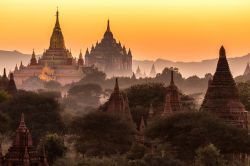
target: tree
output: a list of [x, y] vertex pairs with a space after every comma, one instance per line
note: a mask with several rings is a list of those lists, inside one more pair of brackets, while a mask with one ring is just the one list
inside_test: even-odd
[[207, 145], [209, 143], [213, 144], [220, 149], [222, 154], [231, 153], [246, 153], [250, 152], [250, 147], [249, 149], [250, 142], [250, 138], [246, 130], [233, 127], [225, 124], [219, 119], [214, 116], [207, 113], [201, 112], [187, 112], [185, 113], [178, 113], [168, 117], [162, 119], [157, 121], [153, 124], [149, 128], [146, 132], [147, 136], [153, 139], [157, 139], [164, 143], [170, 143], [176, 152], [179, 159], [181, 159], [190, 161], [194, 160], [195, 152], [197, 148]]
[[250, 82], [248, 81], [246, 82], [242, 82], [237, 84], [237, 87], [239, 91], [240, 100], [244, 105], [246, 109], [246, 110], [250, 111]]
[[59, 82], [52, 80], [51, 80], [47, 82], [44, 82], [44, 88], [45, 88], [51, 91], [60, 91], [60, 90], [62, 86]]
[[0, 105], [0, 109], [9, 117], [10, 130], [15, 131], [19, 124], [21, 113], [24, 113], [26, 123], [31, 132], [35, 143], [37, 143], [40, 138], [49, 132], [55, 133], [60, 133], [64, 132], [64, 124], [62, 120], [60, 115], [61, 109], [60, 105], [56, 99], [50, 96], [32, 92], [23, 91], [19, 91], [16, 95], [14, 95], [11, 99], [4, 102]]
[[131, 160], [134, 160], [143, 158], [146, 152], [146, 149], [143, 145], [139, 144], [133, 144], [130, 150], [127, 155], [127, 158]]
[[0, 90], [0, 103], [1, 103], [11, 98], [11, 95], [9, 94], [5, 91]]
[[57, 134], [47, 134], [46, 136], [42, 138], [39, 144], [38, 148], [40, 152], [44, 149], [42, 148], [44, 148], [47, 159], [50, 165], [52, 165], [56, 159], [64, 156], [67, 150], [67, 148], [64, 143], [64, 140]]
[[[0, 113], [0, 135], [2, 135], [6, 133], [9, 129], [9, 120], [7, 116], [1, 112]], [[1, 139], [0, 141], [1, 143]]]
[[95, 83], [100, 84], [104, 82], [106, 78], [106, 74], [104, 72], [100, 71], [97, 68], [91, 67], [90, 68], [89, 67], [87, 71], [87, 69], [85, 70], [84, 71], [86, 75], [84, 78], [79, 81], [82, 84], [91, 83]]
[[100, 96], [102, 92], [102, 88], [97, 84], [89, 83], [88, 84], [84, 84], [76, 85], [72, 86], [68, 91], [68, 96], [67, 100], [70, 100], [70, 103], [66, 101], [66, 102], [70, 104], [74, 104], [78, 107], [82, 109], [82, 108], [87, 106], [91, 106], [95, 107], [100, 104]]
[[[133, 119], [137, 124], [139, 124], [142, 116], [146, 119], [148, 115], [149, 107], [150, 109], [150, 104], [152, 104], [155, 112], [158, 113], [162, 112], [165, 104], [166, 88], [163, 83], [148, 83], [144, 84], [140, 84], [132, 86], [124, 91], [127, 93], [130, 108]], [[180, 98], [181, 104], [183, 109], [186, 110], [191, 111], [189, 110], [194, 110], [195, 106], [194, 99], [191, 97], [187, 95], [180, 93]]]
[[122, 154], [126, 152], [130, 149], [133, 139], [133, 129], [131, 125], [119, 118], [111, 115], [107, 113], [101, 112], [93, 112], [86, 115], [82, 117], [76, 117], [73, 121], [71, 125], [72, 131], [75, 134], [79, 136], [76, 142], [76, 147], [77, 151], [84, 155], [97, 156], [108, 156], [114, 154]]
[[210, 144], [204, 147], [199, 148], [196, 152], [197, 156], [196, 157], [196, 162], [198, 165], [199, 166], [223, 166], [225, 162], [224, 163], [223, 157], [220, 153], [220, 151], [212, 144]]

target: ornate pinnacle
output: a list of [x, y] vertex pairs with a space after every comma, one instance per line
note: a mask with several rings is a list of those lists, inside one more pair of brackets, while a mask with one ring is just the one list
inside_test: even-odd
[[170, 84], [173, 85], [174, 85], [174, 72], [175, 71], [171, 70], [171, 80]]
[[114, 92], [119, 92], [119, 89], [118, 78], [116, 78], [115, 89], [114, 87]]
[[221, 58], [222, 57], [226, 57], [226, 52], [224, 46], [222, 45], [219, 52]]

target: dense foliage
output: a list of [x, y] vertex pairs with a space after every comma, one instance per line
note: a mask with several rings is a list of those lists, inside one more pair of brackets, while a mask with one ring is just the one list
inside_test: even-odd
[[189, 112], [187, 113], [183, 113], [175, 114], [166, 118], [159, 120], [149, 127], [147, 132], [147, 136], [153, 139], [157, 139], [164, 143], [170, 143], [174, 149], [177, 153], [177, 157], [181, 159], [188, 160], [193, 160], [195, 155], [195, 151], [200, 147], [204, 146], [211, 143], [220, 149], [222, 154], [233, 153], [250, 153], [250, 138], [246, 130], [235, 128], [231, 126], [226, 125], [219, 120], [215, 117], [207, 113], [197, 112]]
[[240, 99], [241, 101], [244, 105], [247, 111], [250, 111], [250, 81], [246, 81], [248, 82], [242, 82], [237, 84], [237, 85], [239, 92]]
[[76, 142], [76, 147], [77, 151], [85, 155], [94, 156], [106, 156], [114, 154], [122, 154], [126, 152], [130, 149], [133, 139], [133, 129], [131, 125], [119, 118], [106, 113], [100, 112], [93, 112], [81, 117], [76, 117], [72, 124], [72, 132], [79, 136]]
[[66, 153], [67, 147], [65, 146], [63, 138], [57, 134], [47, 134], [47, 135], [43, 137], [40, 141], [38, 147], [38, 151], [39, 149], [40, 153], [43, 151], [44, 151], [46, 156], [47, 156], [47, 160], [50, 165], [52, 165], [57, 158], [63, 157]]
[[9, 118], [9, 126], [8, 130], [14, 132], [18, 126], [20, 121], [21, 113], [24, 113], [26, 123], [32, 133], [35, 142], [37, 143], [41, 136], [44, 136], [47, 132], [51, 132], [64, 133], [64, 124], [62, 120], [60, 115], [61, 109], [60, 105], [57, 100], [46, 93], [40, 93], [42, 94], [31, 92], [24, 91], [20, 91], [8, 100], [1, 103], [0, 108], [2, 112]]

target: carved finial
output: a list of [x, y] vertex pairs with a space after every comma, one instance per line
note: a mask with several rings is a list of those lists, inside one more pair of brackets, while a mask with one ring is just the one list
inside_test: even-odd
[[116, 78], [116, 81], [114, 90], [115, 92], [119, 92], [119, 89], [118, 78]]
[[3, 75], [4, 79], [5, 78], [7, 77], [6, 72], [6, 68], [4, 68]]
[[222, 45], [219, 52], [221, 58], [222, 57], [226, 57], [226, 52], [224, 46]]
[[107, 26], [107, 31], [110, 32], [110, 22], [108, 17]]
[[170, 84], [173, 85], [174, 85], [174, 72], [172, 68], [171, 73], [171, 80]]

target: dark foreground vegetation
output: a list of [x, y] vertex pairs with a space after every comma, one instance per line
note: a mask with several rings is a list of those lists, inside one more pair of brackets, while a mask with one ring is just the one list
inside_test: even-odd
[[[114, 79], [105, 79], [105, 75], [98, 71], [87, 76], [89, 79], [84, 79], [77, 83], [63, 87], [54, 82], [47, 82], [44, 90], [39, 90], [35, 92], [20, 90], [14, 96], [0, 90], [0, 141], [3, 146], [3, 152], [5, 153], [11, 143], [13, 135], [18, 125], [21, 113], [24, 113], [27, 126], [30, 130], [33, 138], [34, 144], [38, 147], [38, 151], [42, 151], [44, 147], [49, 164], [59, 166], [190, 166], [244, 166], [240, 160], [233, 160], [232, 156], [236, 154], [250, 154], [250, 138], [245, 130], [232, 127], [225, 124], [212, 115], [198, 111], [197, 103], [193, 96], [185, 95], [183, 91], [180, 94], [181, 105], [185, 112], [172, 115], [168, 117], [158, 117], [146, 124], [145, 139], [153, 143], [154, 148], [147, 145], [143, 145], [136, 142], [135, 137], [142, 116], [146, 121], [151, 107], [155, 113], [161, 112], [164, 106], [166, 86], [163, 84], [169, 81], [170, 74], [168, 68], [154, 78], [150, 78], [131, 80], [134, 78], [120, 78], [119, 82], [123, 88], [123, 92], [127, 94], [131, 113], [134, 124], [128, 122], [104, 112], [107, 98], [112, 91], [114, 84]], [[250, 82], [237, 83], [240, 94], [240, 100], [245, 105], [246, 110], [250, 110]], [[176, 82], [184, 87], [189, 84], [193, 84], [197, 79], [196, 77], [184, 79], [176, 70]], [[207, 81], [211, 75], [207, 75], [202, 82], [207, 85]], [[68, 91], [67, 96], [61, 95], [64, 91]]]

